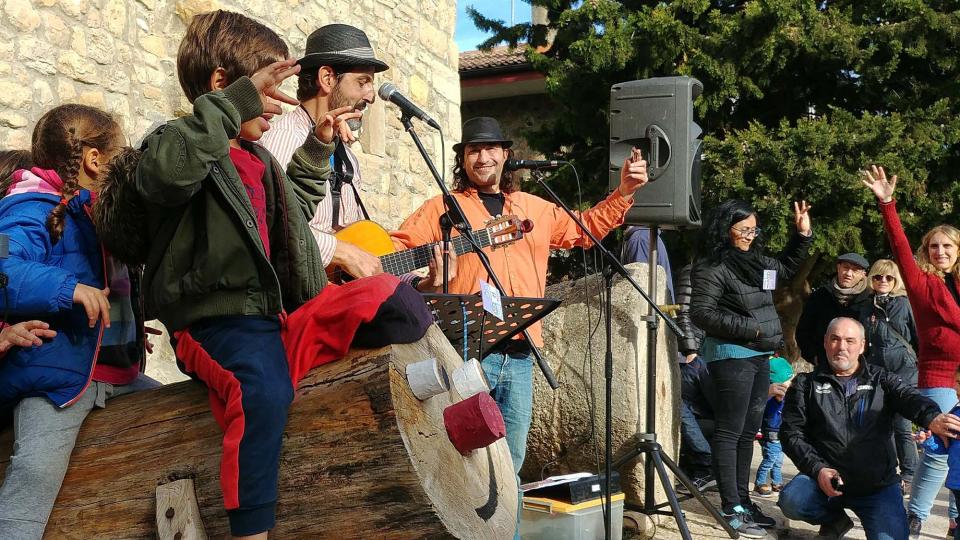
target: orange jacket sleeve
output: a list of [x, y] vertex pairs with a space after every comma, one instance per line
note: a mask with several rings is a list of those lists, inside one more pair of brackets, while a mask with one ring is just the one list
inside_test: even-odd
[[[623, 223], [625, 213], [633, 203], [633, 198], [623, 198], [618, 191], [614, 191], [605, 199], [593, 207], [581, 213], [576, 212], [587, 227], [598, 239], [603, 239], [609, 232]], [[551, 238], [551, 248], [569, 249], [575, 246], [587, 248], [591, 247], [593, 243], [580, 229], [578, 225], [571, 219], [562, 208], [556, 205], [553, 209], [554, 215], [554, 226]]]

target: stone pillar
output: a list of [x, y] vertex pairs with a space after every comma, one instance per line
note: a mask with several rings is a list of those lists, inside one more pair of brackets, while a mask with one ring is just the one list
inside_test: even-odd
[[[533, 416], [524, 467], [520, 474], [524, 481], [539, 479], [543, 469], [543, 476], [585, 471], [597, 471], [598, 461], [602, 473], [605, 435], [605, 388], [604, 369], [605, 347], [601, 276], [593, 275], [587, 278], [548, 287], [546, 296], [564, 300], [562, 306], [545, 319], [543, 355], [554, 370], [561, 387], [552, 392], [542, 376], [535, 375]], [[647, 313], [647, 304], [626, 280], [617, 277], [613, 285], [613, 454], [615, 460], [633, 449], [637, 434], [646, 430], [647, 325], [641, 318]], [[657, 345], [656, 379], [657, 403], [656, 433], [666, 455], [675, 460], [679, 449], [679, 374], [676, 339], [664, 324], [660, 324]], [[620, 469], [622, 488], [630, 502], [641, 503], [643, 494], [643, 460], [634, 460]], [[648, 281], [648, 264], [635, 263], [626, 266], [634, 280], [646, 290]], [[657, 303], [666, 296], [664, 270], [658, 266], [657, 287]], [[666, 501], [658, 482], [658, 501]]]

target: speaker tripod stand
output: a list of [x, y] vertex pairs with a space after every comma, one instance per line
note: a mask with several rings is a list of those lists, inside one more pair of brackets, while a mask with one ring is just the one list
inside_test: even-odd
[[[688, 525], [680, 507], [678, 498], [667, 472], [667, 467], [728, 534], [732, 538], [739, 538], [738, 534], [670, 457], [664, 454], [656, 436], [656, 377], [659, 318], [663, 315], [655, 304], [657, 287], [656, 282], [658, 259], [658, 227], [654, 225], [649, 229], [648, 288], [648, 311], [644, 319], [647, 325], [646, 400], [645, 432], [638, 435], [638, 441], [633, 449], [613, 463], [612, 469], [616, 469], [640, 456], [644, 456], [644, 500], [639, 510], [646, 515], [673, 515], [684, 540], [692, 540]], [[606, 298], [605, 303], [605, 317], [607, 328], [607, 356], [606, 360], [608, 373], [612, 376], [611, 308], [612, 270], [608, 265], [604, 272]], [[610, 380], [608, 377], [606, 393], [607, 464], [611, 461], [610, 451], [612, 402]], [[658, 478], [668, 502], [657, 504], [655, 499], [655, 482]], [[608, 465], [607, 474], [609, 479], [610, 469]], [[669, 505], [669, 512], [663, 509]], [[609, 486], [607, 498], [609, 504]]]

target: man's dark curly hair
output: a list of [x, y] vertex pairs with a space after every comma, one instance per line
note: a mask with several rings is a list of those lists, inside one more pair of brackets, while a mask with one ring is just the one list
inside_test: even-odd
[[[751, 204], [744, 201], [735, 199], [725, 201], [715, 208], [710, 214], [706, 224], [701, 231], [701, 253], [711, 261], [717, 263], [721, 261], [723, 252], [732, 246], [729, 234], [730, 227], [752, 215], [758, 216]], [[758, 235], [751, 244], [751, 252], [763, 248], [762, 238]]]
[[[456, 151], [453, 175], [454, 179], [453, 190], [459, 192], [463, 192], [473, 186], [464, 168], [464, 158], [465, 144]], [[514, 171], [510, 171], [504, 170], [501, 175], [499, 186], [501, 192], [508, 193], [517, 191], [519, 182], [514, 176]], [[505, 161], [513, 158], [513, 153], [511, 149], [505, 148]]]

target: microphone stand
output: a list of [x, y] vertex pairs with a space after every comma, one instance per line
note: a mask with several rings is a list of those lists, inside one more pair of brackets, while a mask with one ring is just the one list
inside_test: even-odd
[[[505, 296], [505, 290], [493, 270], [488, 257], [474, 237], [472, 228], [466, 218], [462, 208], [454, 196], [450, 192], [429, 156], [427, 151], [413, 128], [410, 114], [403, 112], [401, 122], [405, 129], [411, 136], [417, 148], [428, 167], [441, 191], [446, 211], [441, 220], [441, 229], [444, 229], [444, 220], [451, 224], [444, 233], [444, 264], [443, 287], [444, 293], [448, 293], [448, 283], [449, 277], [446, 258], [451, 229], [456, 228], [472, 247], [473, 251], [479, 258], [488, 275], [499, 292]], [[531, 341], [528, 331], [524, 330], [523, 335], [529, 345], [539, 367], [551, 388], [555, 391], [559, 386], [552, 370], [543, 358], [537, 346]]]
[[[641, 454], [649, 454], [645, 462], [645, 502], [642, 511], [647, 514], [661, 513], [654, 500], [654, 468], [668, 498], [669, 506], [684, 540], [692, 539], [684, 516], [679, 505], [679, 501], [667, 474], [665, 464], [712, 515], [733, 539], [738, 535], [688, 478], [670, 458], [662, 453], [662, 448], [656, 439], [655, 427], [656, 409], [656, 349], [658, 320], [662, 319], [670, 330], [679, 338], [683, 338], [684, 334], [677, 324], [660, 310], [654, 301], [628, 273], [619, 259], [606, 248], [549, 186], [545, 180], [547, 174], [537, 169], [531, 171], [531, 176], [549, 196], [577, 225], [607, 261], [602, 273], [604, 279], [605, 356], [604, 374], [605, 380], [605, 480], [601, 482], [604, 487], [604, 516], [605, 538], [611, 538], [612, 530], [611, 477], [613, 467], [619, 467]], [[648, 315], [643, 318], [647, 321], [648, 333], [647, 343], [646, 418], [646, 432], [640, 435], [640, 441], [635, 449], [614, 463], [612, 457], [612, 390], [613, 368], [612, 343], [612, 279], [615, 274], [621, 274], [648, 303]], [[651, 247], [649, 288], [655, 293], [656, 273], [656, 225], [651, 229]]]

